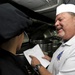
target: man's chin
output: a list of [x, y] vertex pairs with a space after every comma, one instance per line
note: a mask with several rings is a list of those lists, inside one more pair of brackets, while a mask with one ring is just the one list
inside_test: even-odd
[[64, 36], [64, 34], [58, 34], [57, 36], [61, 38], [65, 37]]

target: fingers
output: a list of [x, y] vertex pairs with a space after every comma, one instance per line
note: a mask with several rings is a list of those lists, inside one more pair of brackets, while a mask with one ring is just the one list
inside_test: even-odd
[[29, 55], [29, 57], [33, 60], [38, 60], [35, 56]]
[[41, 58], [45, 59], [49, 56], [45, 55], [45, 56]]
[[46, 55], [43, 57], [42, 58], [47, 60], [50, 61], [51, 61], [51, 58], [48, 56]]
[[31, 59], [36, 58], [34, 56], [30, 55], [29, 56]]
[[34, 68], [37, 64], [40, 64], [40, 62], [35, 56], [29, 55], [29, 56], [32, 60], [31, 59], [31, 64]]
[[29, 55], [29, 57], [33, 58], [35, 56]]

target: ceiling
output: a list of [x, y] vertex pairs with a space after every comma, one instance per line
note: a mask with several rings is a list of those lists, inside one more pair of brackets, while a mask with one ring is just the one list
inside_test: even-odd
[[[31, 17], [35, 19], [41, 20], [41, 17], [43, 21], [46, 22], [51, 22], [55, 20], [55, 14], [56, 10], [55, 10], [57, 6], [63, 3], [68, 4], [66, 3], [70, 3], [75, 4], [75, 0], [0, 0], [0, 2], [10, 2], [11, 3], [18, 8], [24, 12]], [[15, 3], [12, 3], [12, 1], [15, 2]], [[17, 5], [18, 3], [20, 5]], [[17, 4], [15, 4], [16, 2]], [[23, 6], [20, 6], [21, 5]]]
[[56, 18], [55, 17], [55, 8], [62, 3], [63, 3], [63, 0], [12, 0], [14, 1], [32, 10], [35, 12], [37, 12], [52, 19]]
[[32, 10], [35, 12], [37, 12], [52, 19], [54, 20], [55, 18], [55, 10], [57, 6], [63, 3], [70, 3], [75, 4], [75, 0], [12, 0], [14, 1]]

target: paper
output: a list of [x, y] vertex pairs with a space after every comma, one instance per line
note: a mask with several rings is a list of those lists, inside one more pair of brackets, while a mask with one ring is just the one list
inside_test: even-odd
[[40, 61], [42, 65], [46, 68], [50, 63], [48, 60], [41, 58], [45, 55], [44, 54], [39, 46], [40, 45], [36, 45], [36, 46], [32, 48], [25, 51], [24, 50], [24, 54], [30, 64], [31, 64], [31, 57], [30, 59], [29, 55], [33, 55], [34, 56]]

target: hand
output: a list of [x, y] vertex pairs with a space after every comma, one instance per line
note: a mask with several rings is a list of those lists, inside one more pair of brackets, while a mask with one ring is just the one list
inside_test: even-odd
[[47, 55], [46, 55], [43, 57], [42, 58], [47, 60], [50, 61], [51, 61], [51, 58]]
[[31, 55], [30, 56], [31, 60], [32, 58], [31, 62], [31, 64], [34, 68], [37, 64], [41, 64], [39, 60], [35, 57]]

